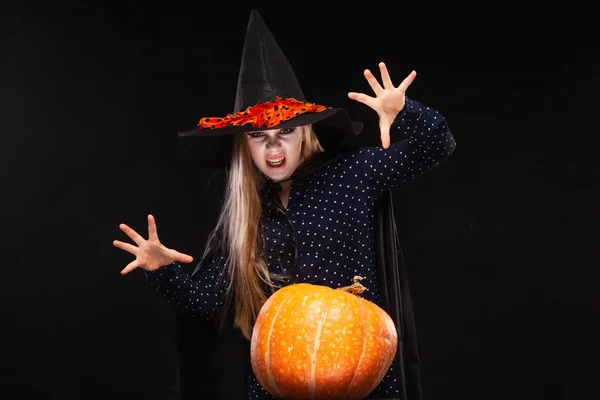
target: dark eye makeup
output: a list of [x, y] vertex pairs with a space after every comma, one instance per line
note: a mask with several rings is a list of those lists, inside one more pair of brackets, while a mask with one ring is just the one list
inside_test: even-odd
[[[264, 133], [260, 131], [255, 131], [257, 132], [249, 132], [247, 133], [248, 137], [253, 138], [258, 138], [264, 136]], [[285, 129], [281, 129], [278, 133], [283, 135], [292, 133], [293, 131], [294, 133], [295, 128], [283, 128]]]

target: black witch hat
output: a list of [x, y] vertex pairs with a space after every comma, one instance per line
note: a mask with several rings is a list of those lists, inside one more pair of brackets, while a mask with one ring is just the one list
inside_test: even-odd
[[178, 133], [186, 150], [200, 165], [210, 168], [222, 169], [227, 167], [231, 160], [234, 134], [260, 130], [286, 128], [312, 124], [321, 145], [326, 151], [334, 148], [349, 136], [358, 135], [362, 129], [362, 123], [351, 121], [346, 111], [341, 108], [334, 108], [307, 102], [291, 66], [269, 30], [257, 11], [252, 10], [247, 29], [241, 64], [233, 113], [219, 118], [205, 117], [200, 119], [195, 129]]

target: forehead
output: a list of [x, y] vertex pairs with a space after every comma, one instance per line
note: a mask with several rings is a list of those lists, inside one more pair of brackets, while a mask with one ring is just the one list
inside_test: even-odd
[[293, 129], [295, 128], [301, 130], [306, 126], [288, 126], [290, 127], [279, 128], [263, 130], [254, 130], [246, 132], [248, 133], [259, 133], [257, 132], [268, 134], [274, 134], [279, 132], [284, 129]]
[[282, 128], [278, 128], [276, 129], [258, 130], [254, 130], [247, 132], [250, 133], [263, 133], [267, 134], [272, 133], [277, 133], [282, 130]]

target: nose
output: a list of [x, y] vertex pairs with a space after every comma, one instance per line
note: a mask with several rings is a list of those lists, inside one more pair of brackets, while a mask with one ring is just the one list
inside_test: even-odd
[[280, 146], [280, 141], [278, 136], [276, 135], [269, 135], [266, 144], [267, 148], [278, 147]]

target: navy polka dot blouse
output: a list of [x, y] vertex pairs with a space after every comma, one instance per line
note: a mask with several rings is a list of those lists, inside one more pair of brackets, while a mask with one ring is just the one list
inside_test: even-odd
[[[272, 190], [262, 192], [263, 211], [261, 219], [267, 261], [271, 272], [275, 274], [288, 274], [294, 277], [294, 281], [326, 285], [334, 288], [351, 284], [355, 274], [364, 277], [362, 283], [369, 288], [361, 296], [380, 305], [375, 271], [374, 234], [373, 224], [376, 198], [385, 191], [402, 184], [433, 168], [448, 157], [455, 150], [455, 141], [442, 114], [408, 98], [405, 107], [395, 120], [390, 133], [392, 142], [388, 149], [381, 147], [363, 147], [328, 164], [307, 177], [292, 181], [287, 209], [276, 205]], [[148, 280], [166, 299], [170, 304], [186, 318], [199, 319], [212, 319], [217, 316], [224, 299], [224, 258], [207, 260], [192, 280], [177, 263], [146, 273]], [[387, 374], [369, 398], [399, 398], [399, 382], [393, 364]], [[257, 381], [249, 367], [246, 392], [248, 399], [273, 399]]]

